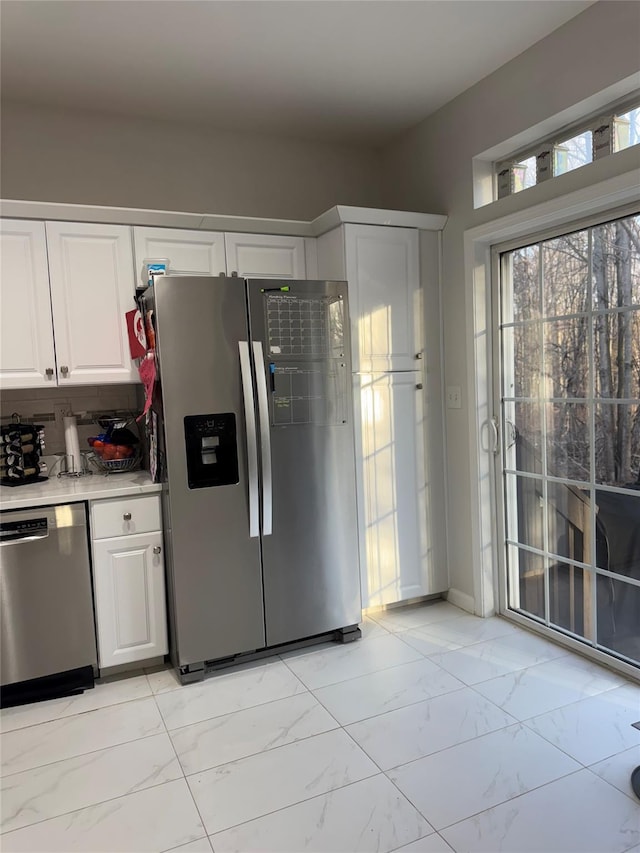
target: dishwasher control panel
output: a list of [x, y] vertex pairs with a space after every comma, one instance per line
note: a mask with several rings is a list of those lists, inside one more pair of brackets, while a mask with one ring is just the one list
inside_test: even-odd
[[15, 521], [0, 522], [0, 543], [35, 538], [45, 538], [48, 534], [48, 520], [45, 516], [41, 518]]

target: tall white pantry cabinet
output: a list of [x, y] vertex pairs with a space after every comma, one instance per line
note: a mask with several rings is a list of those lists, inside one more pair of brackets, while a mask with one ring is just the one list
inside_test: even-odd
[[434, 529], [432, 513], [437, 476], [428, 476], [430, 467], [425, 438], [426, 428], [425, 402], [429, 347], [425, 347], [420, 262], [421, 233], [414, 228], [345, 224], [320, 236], [317, 245], [319, 277], [348, 280], [351, 318], [356, 460], [362, 597], [364, 609], [444, 592], [449, 587], [445, 562], [433, 540], [442, 532]]

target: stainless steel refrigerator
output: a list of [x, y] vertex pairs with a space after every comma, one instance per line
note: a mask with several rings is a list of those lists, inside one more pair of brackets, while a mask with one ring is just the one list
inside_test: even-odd
[[273, 647], [327, 634], [344, 642], [358, 637], [361, 608], [358, 551], [348, 298], [346, 282], [251, 280], [234, 277], [169, 276], [158, 278], [142, 299], [144, 310], [153, 310], [159, 378], [153, 408], [163, 492], [172, 660], [184, 682], [200, 679], [211, 669]]

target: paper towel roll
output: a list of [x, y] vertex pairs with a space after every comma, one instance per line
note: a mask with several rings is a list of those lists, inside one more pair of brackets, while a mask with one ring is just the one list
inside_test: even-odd
[[75, 416], [65, 416], [63, 419], [64, 427], [66, 459], [68, 472], [80, 472], [82, 468], [82, 462], [80, 452], [79, 439], [77, 429], [77, 422]]

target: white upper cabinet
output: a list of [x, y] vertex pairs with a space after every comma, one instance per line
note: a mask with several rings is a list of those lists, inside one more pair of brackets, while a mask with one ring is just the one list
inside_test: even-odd
[[414, 370], [420, 367], [417, 363], [422, 313], [421, 292], [419, 274], [419, 235], [416, 229], [363, 225], [344, 225], [344, 248], [352, 324], [352, 350], [354, 371], [395, 371]]
[[306, 279], [305, 250], [305, 238], [276, 235], [258, 235], [242, 233], [224, 233], [228, 274], [235, 272], [241, 277], [271, 278], [278, 279]]
[[145, 283], [143, 269], [145, 259], [156, 259], [165, 258], [169, 260], [169, 273], [178, 273], [217, 276], [221, 273], [226, 274], [224, 233], [166, 228], [133, 227], [135, 257], [136, 285], [142, 287]]
[[135, 288], [130, 227], [80, 223], [47, 222], [46, 228], [57, 365], [58, 384], [100, 384], [139, 381], [137, 369], [130, 358], [125, 313], [135, 307]]
[[55, 360], [45, 233], [44, 223], [7, 219], [1, 221], [0, 236], [0, 387], [5, 388], [34, 388], [55, 385]]

